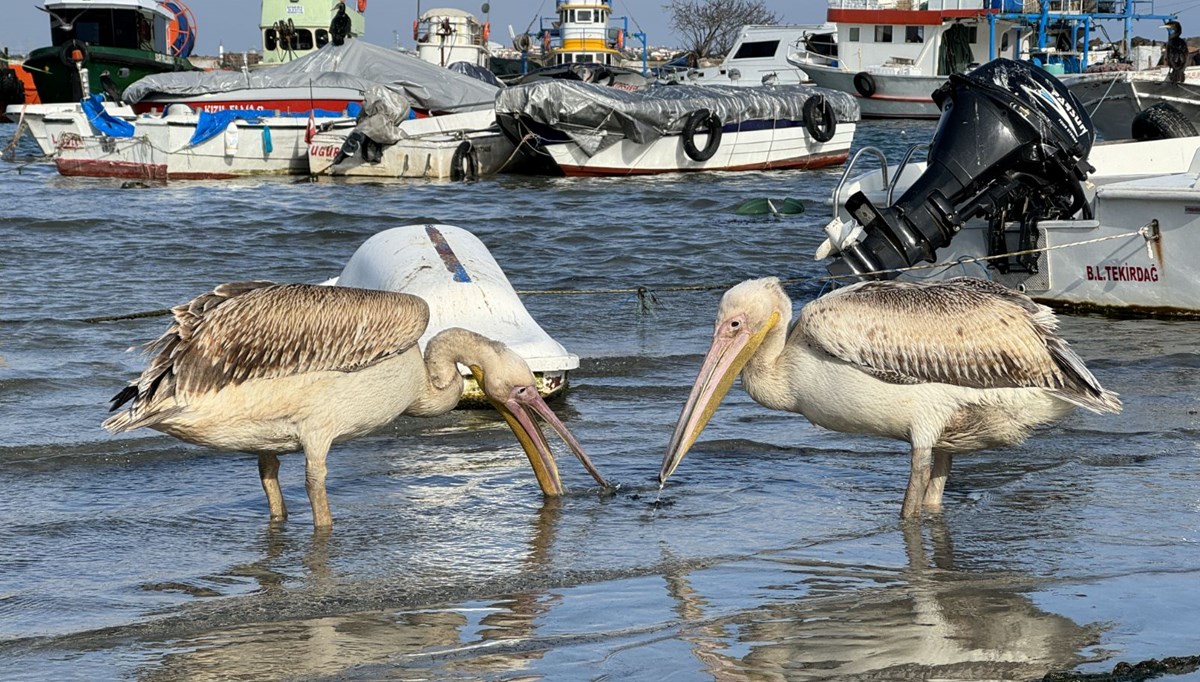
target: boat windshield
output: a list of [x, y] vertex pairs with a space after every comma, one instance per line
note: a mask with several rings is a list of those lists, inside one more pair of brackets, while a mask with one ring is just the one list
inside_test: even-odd
[[167, 19], [157, 14], [148, 14], [136, 10], [95, 8], [97, 9], [58, 10], [62, 23], [51, 17], [52, 45], [59, 46], [72, 40], [77, 40], [94, 45], [145, 50], [163, 53], [167, 52], [166, 39]]

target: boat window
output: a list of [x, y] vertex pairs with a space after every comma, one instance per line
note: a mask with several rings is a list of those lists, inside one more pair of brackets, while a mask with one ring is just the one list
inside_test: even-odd
[[295, 37], [293, 40], [293, 49], [298, 50], [311, 50], [314, 46], [312, 32], [308, 29], [299, 28], [295, 32]]
[[268, 28], [264, 30], [263, 39], [264, 51], [273, 51], [277, 49], [278, 45], [278, 41], [276, 32], [274, 28]]
[[905, 26], [905, 43], [924, 43], [924, 26]]
[[328, 43], [330, 39], [328, 31], [324, 29], [318, 29], [316, 32], [316, 44], [318, 48], [325, 46]]
[[591, 23], [592, 21], [591, 10], [578, 10], [576, 14], [576, 19], [578, 23]]
[[860, 27], [854, 26], [856, 27], [850, 27], [848, 31], [848, 38], [847, 38], [849, 42], [860, 42]]
[[[968, 42], [973, 43], [978, 43], [978, 26], [970, 26], [968, 29]], [[1003, 35], [1004, 47], [1006, 48], [1008, 44], [1008, 36], [1007, 32]]]
[[52, 45], [59, 46], [73, 39], [94, 44], [99, 44], [130, 49], [153, 49], [154, 45], [152, 27], [139, 11], [106, 9], [85, 9], [71, 14], [65, 10], [63, 19], [71, 27], [68, 31], [61, 22], [52, 23]]
[[780, 40], [768, 40], [742, 43], [732, 58], [735, 59], [768, 58], [775, 56]]
[[892, 42], [893, 27], [890, 25], [875, 25], [875, 33], [874, 40], [878, 43], [888, 43]]

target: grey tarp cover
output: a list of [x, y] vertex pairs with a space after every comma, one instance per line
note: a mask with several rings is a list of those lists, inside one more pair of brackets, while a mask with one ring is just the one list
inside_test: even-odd
[[364, 96], [363, 114], [356, 126], [354, 131], [360, 131], [373, 141], [382, 144], [394, 144], [402, 138], [399, 125], [409, 117], [410, 107], [404, 96], [391, 89], [378, 85], [369, 87]]
[[441, 112], [467, 111], [491, 108], [498, 89], [494, 86], [405, 54], [356, 39], [339, 46], [329, 44], [315, 52], [279, 66], [255, 69], [245, 73], [237, 71], [180, 72], [151, 75], [136, 81], [125, 90], [123, 98], [132, 104], [151, 94], [158, 93], [179, 96], [229, 92], [250, 88], [292, 88], [347, 87], [365, 92], [370, 85], [379, 84], [401, 93], [418, 108]]
[[822, 95], [830, 102], [839, 122], [857, 121], [861, 115], [855, 98], [847, 93], [812, 86], [786, 85], [753, 87], [674, 85], [655, 86], [631, 92], [585, 82], [551, 79], [508, 87], [499, 93], [495, 103], [497, 115], [523, 118], [552, 127], [566, 134], [591, 155], [624, 137], [641, 144], [681, 132], [687, 116], [698, 109], [706, 109], [718, 115], [723, 125], [753, 120], [803, 120], [803, 104], [813, 95]]

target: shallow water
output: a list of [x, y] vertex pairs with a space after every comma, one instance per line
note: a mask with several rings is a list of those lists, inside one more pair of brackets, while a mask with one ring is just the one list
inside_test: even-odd
[[[897, 518], [909, 463], [900, 443], [822, 431], [796, 415], [767, 411], [736, 386], [661, 497], [653, 478], [707, 342], [723, 286], [754, 276], [818, 277], [824, 269], [811, 259], [839, 171], [714, 174], [614, 180], [505, 177], [473, 183], [317, 183], [259, 180], [122, 189], [119, 182], [61, 179], [48, 164], [0, 165], [0, 260], [5, 283], [0, 299], [0, 658], [8, 680], [183, 679], [520, 679], [795, 680], [872, 678], [1031, 679], [1053, 670], [1108, 671], [1117, 661], [1200, 654], [1200, 451], [1200, 358], [1195, 322], [1062, 317], [1063, 332], [1105, 386], [1122, 394], [1123, 415], [1076, 414], [1018, 447], [957, 458], [943, 514], [918, 525]], [[433, 218], [470, 229], [486, 243], [517, 289], [652, 289], [658, 304], [644, 312], [633, 294], [524, 297], [540, 325], [584, 359], [567, 396], [553, 406], [620, 491], [604, 496], [573, 459], [559, 464], [571, 495], [544, 502], [511, 433], [492, 412], [465, 411], [430, 419], [403, 418], [373, 436], [336, 446], [330, 456], [329, 492], [336, 525], [331, 535], [311, 532], [301, 457], [284, 457], [281, 477], [292, 518], [271, 526], [252, 457], [204, 450], [147, 430], [112, 438], [99, 428], [110, 397], [144, 365], [128, 348], [161, 334], [163, 317], [94, 324], [84, 318], [164, 308], [231, 280], [321, 281], [335, 275], [360, 243], [381, 229]], [[929, 123], [866, 122], [857, 139], [893, 152], [929, 136]], [[734, 216], [732, 206], [758, 196], [803, 198], [809, 212], [783, 220]], [[790, 288], [799, 303], [819, 294], [820, 282]]]

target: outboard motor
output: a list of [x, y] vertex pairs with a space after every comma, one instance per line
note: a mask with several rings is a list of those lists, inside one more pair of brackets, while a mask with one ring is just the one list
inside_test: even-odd
[[928, 168], [893, 205], [880, 210], [861, 192], [854, 193], [845, 204], [848, 213], [863, 227], [864, 239], [845, 248], [828, 267], [830, 274], [865, 279], [895, 278], [895, 272], [879, 272], [934, 260], [936, 250], [948, 244], [966, 220], [977, 216], [1014, 220], [1065, 219], [1080, 211], [1091, 212], [1080, 183], [1093, 168], [1086, 161], [1095, 137], [1090, 118], [1080, 101], [1052, 76], [1027, 63], [998, 58], [966, 74], [955, 74], [932, 95], [942, 114], [928, 151]]

